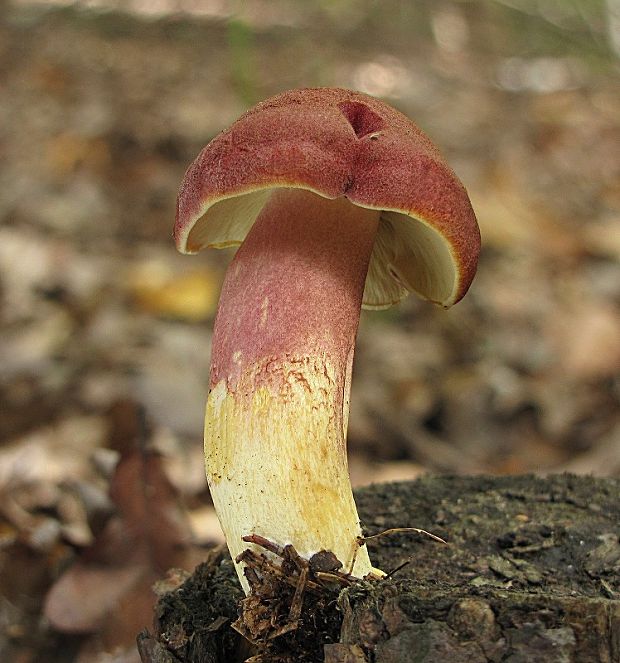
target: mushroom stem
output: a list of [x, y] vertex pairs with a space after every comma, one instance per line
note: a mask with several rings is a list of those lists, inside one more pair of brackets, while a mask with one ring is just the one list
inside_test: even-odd
[[[214, 328], [210, 388], [205, 421], [205, 461], [210, 490], [233, 560], [247, 545], [241, 537], [254, 533], [281, 545], [291, 543], [302, 556], [308, 557], [322, 549], [332, 550], [347, 570], [355, 558], [352, 574], [360, 578], [372, 571], [365, 547], [354, 557], [356, 539], [361, 532], [348, 474], [346, 443], [352, 363], [365, 279], [379, 220], [379, 211], [354, 206], [346, 198], [328, 199], [303, 189], [275, 189], [259, 215], [227, 271]], [[249, 587], [239, 564], [236, 569], [246, 593]]]

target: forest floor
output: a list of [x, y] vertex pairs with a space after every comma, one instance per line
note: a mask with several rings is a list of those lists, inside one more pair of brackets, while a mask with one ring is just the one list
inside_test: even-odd
[[149, 623], [154, 597], [150, 587], [172, 566], [190, 570], [221, 537], [204, 481], [201, 438], [209, 365], [210, 331], [229, 251], [189, 257], [176, 254], [171, 238], [176, 192], [184, 170], [204, 144], [254, 102], [292, 86], [339, 85], [378, 95], [410, 116], [432, 137], [465, 184], [482, 228], [483, 248], [478, 276], [464, 301], [447, 312], [411, 297], [393, 311], [363, 313], [356, 352], [349, 434], [350, 469], [354, 484], [411, 479], [427, 473], [494, 474], [570, 472], [620, 476], [620, 64], [600, 3], [520, 2], [307, 2], [253, 0], [234, 15], [225, 2], [203, 1], [201, 15], [170, 11], [162, 17], [0, 1], [0, 655], [0, 659], [26, 663], [135, 663], [134, 635]]

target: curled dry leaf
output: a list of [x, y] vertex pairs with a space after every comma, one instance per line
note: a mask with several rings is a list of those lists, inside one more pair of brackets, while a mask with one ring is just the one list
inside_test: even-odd
[[115, 568], [108, 566], [76, 562], [56, 583], [48, 594], [45, 605], [45, 614], [53, 628], [68, 633], [90, 633], [99, 629], [107, 615], [118, 606], [121, 598], [135, 587], [138, 580], [143, 576], [144, 568], [138, 564]]
[[[191, 549], [189, 527], [181, 512], [176, 493], [165, 475], [160, 455], [134, 445], [133, 449], [125, 448], [111, 481], [110, 496], [116, 510], [94, 542], [50, 589], [45, 602], [44, 614], [55, 629], [69, 633], [99, 633], [110, 645], [130, 643], [143, 626], [154, 603], [154, 595], [150, 588], [170, 567], [191, 568], [199, 559]], [[121, 427], [139, 437], [139, 424], [132, 422], [126, 407], [121, 409], [126, 419], [112, 430], [117, 436]]]

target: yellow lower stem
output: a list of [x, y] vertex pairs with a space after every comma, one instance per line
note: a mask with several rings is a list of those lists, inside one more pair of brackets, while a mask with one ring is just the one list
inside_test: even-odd
[[[205, 460], [209, 484], [216, 511], [226, 514], [223, 524], [229, 548], [233, 559], [249, 545], [241, 540], [247, 534], [258, 534], [280, 545], [292, 543], [300, 554], [307, 558], [322, 549], [332, 550], [347, 570], [360, 578], [372, 571], [366, 548], [357, 549], [356, 539], [361, 532], [348, 474], [346, 456], [340, 443], [333, 443], [343, 437], [334, 413], [333, 390], [334, 372], [326, 360], [307, 357], [281, 365], [288, 381], [286, 392], [276, 394], [263, 386], [247, 397], [228, 393], [225, 382], [221, 381], [212, 389], [207, 403]], [[246, 593], [249, 587], [239, 567], [240, 579]]]

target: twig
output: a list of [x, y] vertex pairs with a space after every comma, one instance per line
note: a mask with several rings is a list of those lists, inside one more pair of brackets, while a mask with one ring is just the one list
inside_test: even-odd
[[[352, 559], [348, 574], [352, 573], [356, 559], [358, 550], [369, 540], [396, 533], [413, 532], [425, 535], [438, 542], [448, 545], [446, 541], [440, 537], [420, 528], [408, 527], [400, 527], [396, 528], [390, 528], [375, 534], [366, 536], [360, 536], [356, 538], [355, 545], [355, 549], [352, 556]], [[390, 573], [395, 573], [397, 569], [396, 569]]]

